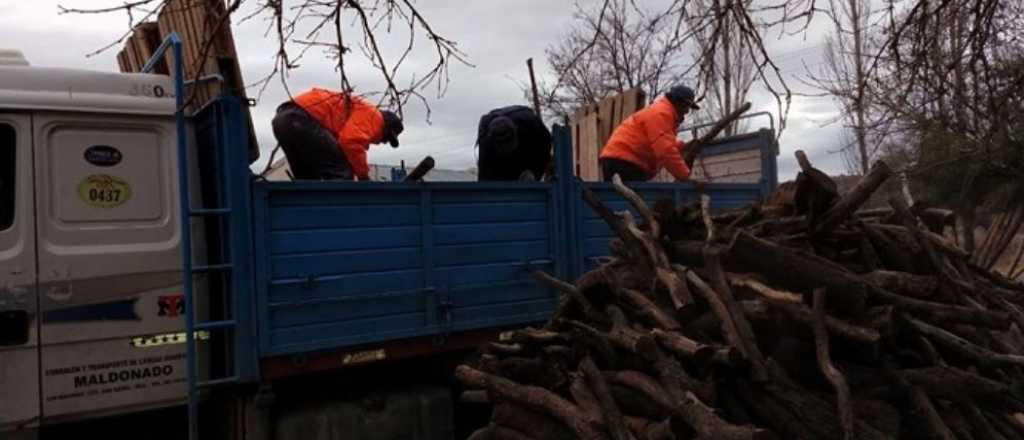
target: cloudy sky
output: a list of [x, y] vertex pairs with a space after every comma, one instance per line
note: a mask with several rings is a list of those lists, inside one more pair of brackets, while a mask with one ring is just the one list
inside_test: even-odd
[[[427, 94], [432, 112], [428, 122], [424, 106], [414, 103], [406, 108], [406, 127], [399, 150], [384, 146], [372, 146], [369, 156], [372, 163], [395, 164], [402, 160], [414, 164], [427, 154], [434, 156], [440, 169], [465, 169], [475, 166], [475, 131], [479, 116], [496, 107], [524, 102], [519, 83], [528, 80], [525, 59], [532, 57], [542, 79], [550, 75], [544, 56], [545, 48], [560, 38], [572, 23], [575, 7], [572, 1], [531, 0], [505, 1], [432, 0], [415, 3], [438, 33], [457, 42], [471, 66], [455, 63], [451, 66], [449, 87], [443, 97]], [[128, 18], [122, 14], [92, 15], [58, 15], [58, 5], [81, 8], [111, 6], [121, 3], [108, 0], [44, 0], [22, 1], [0, 0], [0, 47], [21, 49], [32, 64], [117, 71], [116, 48], [92, 57], [86, 55], [114, 41], [127, 28]], [[781, 139], [780, 180], [787, 180], [795, 176], [794, 150], [803, 148], [816, 166], [830, 173], [843, 172], [843, 160], [838, 153], [840, 126], [821, 126], [834, 119], [838, 109], [829, 99], [795, 96], [789, 116], [789, 125]], [[275, 41], [265, 35], [266, 23], [258, 19], [234, 24], [235, 39], [245, 80], [251, 82], [268, 74], [272, 70]], [[804, 74], [804, 66], [820, 66], [824, 19], [807, 34], [770, 39], [770, 49], [787, 75]], [[315, 50], [303, 57], [300, 68], [287, 79], [292, 92], [313, 86], [336, 87], [339, 79], [326, 55]], [[276, 106], [288, 95], [277, 81], [264, 92], [253, 115], [264, 158], [275, 143], [269, 126]], [[358, 91], [379, 88], [379, 79], [358, 53], [350, 61], [352, 82]], [[411, 73], [433, 61], [431, 49], [420, 37], [416, 52], [407, 61]], [[756, 111], [777, 112], [775, 100], [757, 86], [750, 98]], [[396, 56], [407, 41], [400, 31], [390, 35], [380, 35], [386, 56]], [[811, 92], [793, 80], [793, 88]], [[597, 4], [600, 0], [580, 0], [584, 4]]]

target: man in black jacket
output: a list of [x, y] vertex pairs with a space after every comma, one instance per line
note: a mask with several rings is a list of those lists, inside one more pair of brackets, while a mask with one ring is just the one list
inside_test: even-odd
[[551, 161], [552, 142], [551, 133], [533, 110], [525, 106], [510, 106], [493, 110], [480, 118], [477, 142], [479, 146], [478, 167], [478, 181], [540, 180]]

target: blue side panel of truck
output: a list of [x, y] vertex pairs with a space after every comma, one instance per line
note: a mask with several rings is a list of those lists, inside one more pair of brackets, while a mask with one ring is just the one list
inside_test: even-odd
[[563, 251], [553, 183], [520, 184], [296, 182], [292, 183], [256, 183], [257, 260], [263, 263], [257, 280], [262, 328], [260, 346], [262, 355], [273, 356], [484, 328], [491, 328], [543, 320], [555, 304], [556, 296], [530, 279], [532, 269], [565, 274]]
[[[230, 195], [232, 233], [225, 241], [239, 268], [231, 319], [237, 336], [234, 362], [246, 364], [236, 368], [242, 381], [255, 380], [261, 359], [315, 352], [327, 352], [425, 337], [438, 341], [461, 332], [522, 326], [545, 321], [557, 303], [558, 294], [535, 283], [530, 273], [540, 269], [567, 281], [575, 279], [608, 253], [609, 230], [581, 200], [583, 188], [593, 191], [614, 210], [629, 209], [609, 183], [581, 182], [572, 174], [569, 130], [554, 126], [557, 176], [554, 181], [533, 183], [273, 182], [239, 177]], [[755, 149], [761, 150], [762, 181], [753, 183], [710, 183], [704, 187], [715, 209], [736, 207], [764, 199], [775, 187], [775, 158], [777, 151], [771, 129], [729, 138], [707, 147], [708, 156]], [[240, 103], [225, 96], [195, 118], [203, 149], [229, 149], [236, 153], [246, 151], [246, 128], [236, 115]], [[667, 198], [679, 203], [697, 200], [696, 188], [689, 184], [644, 183], [629, 185], [650, 203]], [[242, 170], [244, 154], [230, 154]]]

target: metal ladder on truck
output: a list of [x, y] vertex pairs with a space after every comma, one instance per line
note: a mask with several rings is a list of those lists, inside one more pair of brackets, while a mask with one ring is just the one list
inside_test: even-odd
[[[246, 326], [251, 324], [251, 302], [244, 301], [251, 290], [250, 277], [251, 234], [247, 209], [251, 210], [249, 197], [248, 164], [244, 155], [247, 150], [248, 136], [235, 129], [242, 123], [240, 104], [233, 98], [220, 97], [202, 111], [213, 117], [203, 119], [207, 124], [206, 131], [197, 126], [194, 134], [197, 140], [205, 137], [210, 143], [197, 142], [196, 152], [199, 156], [200, 180], [207, 204], [213, 207], [193, 208], [190, 184], [189, 144], [185, 110], [185, 85], [206, 79], [185, 81], [184, 77], [182, 41], [176, 31], [168, 35], [142, 69], [142, 73], [150, 73], [168, 50], [172, 50], [176, 119], [177, 149], [185, 319], [189, 440], [198, 440], [200, 391], [207, 388], [244, 382], [255, 377], [255, 347], [250, 346], [252, 339]], [[208, 264], [196, 265], [193, 260], [193, 221], [198, 219], [205, 221], [208, 236], [212, 235], [215, 249], [208, 253]], [[219, 305], [210, 299], [209, 319], [198, 320], [196, 310], [195, 279], [197, 275], [208, 275], [209, 293], [220, 292]], [[210, 367], [208, 377], [200, 378], [198, 341], [204, 341], [213, 358], [215, 344], [223, 343], [223, 350], [215, 352], [220, 355], [219, 375]], [[223, 340], [214, 337], [219, 331], [225, 334]]]

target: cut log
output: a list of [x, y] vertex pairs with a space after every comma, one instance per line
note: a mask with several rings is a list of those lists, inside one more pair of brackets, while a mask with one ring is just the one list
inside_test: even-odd
[[580, 364], [580, 369], [598, 402], [602, 412], [604, 421], [612, 440], [633, 440], [633, 437], [623, 422], [623, 416], [610, 391], [609, 387], [602, 374], [594, 363], [590, 357], [585, 357]]
[[988, 367], [1011, 366], [1011, 365], [1024, 366], [1024, 356], [1011, 354], [996, 353], [972, 343], [950, 332], [943, 329], [912, 318], [906, 319], [914, 329], [934, 342], [974, 362], [979, 366]]
[[931, 299], [938, 295], [939, 280], [934, 276], [912, 275], [904, 272], [877, 270], [864, 275], [865, 280], [873, 285], [894, 293], [920, 299]]
[[764, 357], [758, 345], [756, 337], [745, 314], [733, 295], [726, 279], [719, 255], [712, 252], [706, 252], [705, 258], [711, 278], [711, 283], [732, 317], [742, 345], [739, 347], [751, 364], [752, 377], [756, 380], [767, 380], [767, 373], [764, 366]]
[[734, 238], [729, 251], [729, 260], [749, 270], [764, 274], [773, 274], [772, 284], [799, 291], [809, 291], [819, 287], [825, 287], [830, 294], [829, 303], [836, 308], [855, 314], [863, 311], [867, 297], [865, 283], [858, 277], [841, 266], [819, 257], [807, 253], [785, 248], [745, 233], [740, 233]]
[[698, 365], [716, 364], [736, 367], [744, 364], [744, 357], [738, 349], [731, 347], [721, 347], [701, 344], [676, 332], [669, 332], [658, 329], [653, 329], [652, 334], [661, 345], [677, 356], [690, 360]]
[[655, 327], [665, 330], [672, 330], [679, 329], [680, 325], [678, 321], [659, 307], [645, 295], [638, 291], [631, 289], [623, 289], [622, 294], [623, 298], [630, 304], [632, 312], [644, 317], [646, 321]]
[[929, 396], [952, 401], [967, 401], [975, 399], [989, 399], [1009, 395], [1010, 389], [1008, 385], [973, 373], [949, 366], [926, 367], [928, 368], [898, 370], [896, 373], [903, 377], [907, 382], [924, 390]]
[[460, 402], [470, 404], [490, 404], [491, 402], [488, 396], [486, 391], [480, 390], [468, 390], [462, 392], [460, 396]]
[[[845, 340], [877, 349], [877, 345], [881, 339], [881, 335], [875, 330], [869, 328], [859, 327], [845, 322], [839, 319], [828, 316], [826, 318], [826, 327], [829, 333]], [[784, 303], [779, 303], [770, 301], [766, 301], [764, 304], [781, 311], [797, 322], [809, 327], [813, 325], [814, 320], [812, 310], [805, 307]]]
[[877, 161], [866, 175], [848, 192], [841, 197], [828, 211], [823, 214], [820, 222], [814, 227], [813, 234], [818, 237], [826, 235], [847, 219], [855, 211], [891, 176], [892, 171], [884, 161]]
[[521, 433], [528, 433], [532, 437], [539, 440], [555, 440], [571, 437], [572, 432], [550, 417], [527, 409], [521, 406], [508, 403], [501, 403], [494, 407], [491, 419], [494, 423], [514, 430]]
[[455, 377], [466, 386], [478, 389], [487, 389], [491, 395], [499, 399], [522, 405], [540, 413], [548, 415], [566, 426], [577, 438], [586, 439], [599, 439], [605, 437], [591, 423], [589, 419], [574, 405], [556, 394], [539, 387], [521, 385], [509, 380], [462, 365], [456, 368]]

